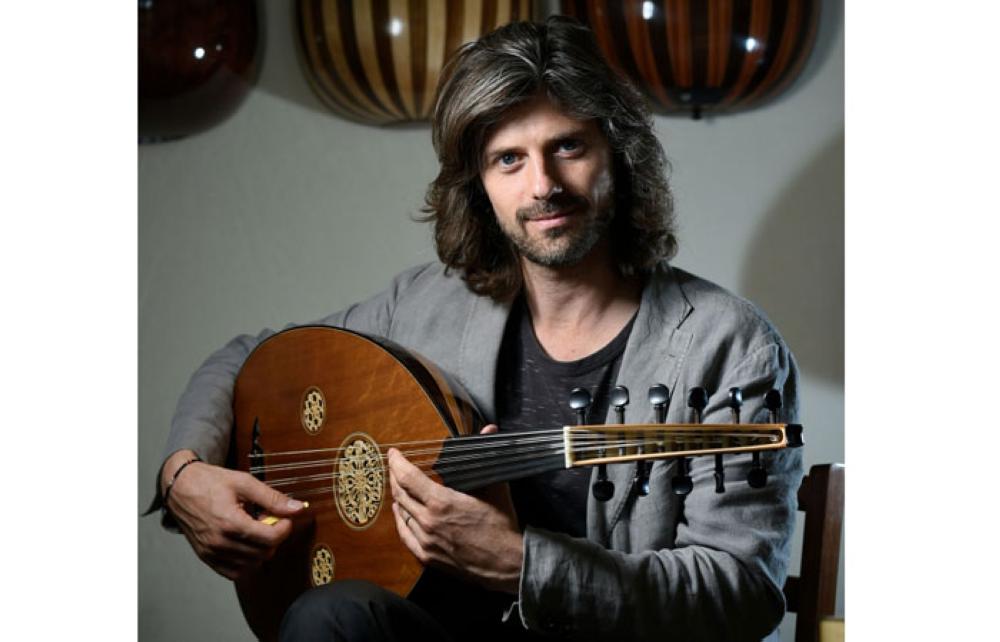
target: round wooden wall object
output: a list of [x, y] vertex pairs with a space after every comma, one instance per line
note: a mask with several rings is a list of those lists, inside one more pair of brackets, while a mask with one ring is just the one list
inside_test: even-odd
[[512, 21], [532, 19], [532, 0], [297, 0], [297, 20], [302, 56], [310, 84], [323, 102], [338, 115], [357, 122], [379, 125], [428, 119], [432, 112], [435, 89], [443, 63], [459, 46]]
[[259, 0], [140, 0], [138, 4], [138, 107], [139, 143], [146, 143], [175, 139], [205, 130], [223, 121], [236, 111], [257, 79], [263, 40], [262, 12]]
[[748, 109], [776, 96], [795, 79], [812, 49], [819, 19], [819, 0], [561, 0], [561, 12], [578, 19], [592, 28], [600, 47], [611, 64], [634, 81], [652, 102], [656, 110], [665, 113], [690, 113], [697, 117], [704, 111], [725, 112]]

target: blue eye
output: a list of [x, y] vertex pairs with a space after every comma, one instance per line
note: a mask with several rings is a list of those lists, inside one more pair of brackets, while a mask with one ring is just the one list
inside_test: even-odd
[[498, 157], [498, 161], [501, 166], [508, 166], [512, 165], [517, 161], [517, 157], [513, 152], [508, 152], [503, 154]]

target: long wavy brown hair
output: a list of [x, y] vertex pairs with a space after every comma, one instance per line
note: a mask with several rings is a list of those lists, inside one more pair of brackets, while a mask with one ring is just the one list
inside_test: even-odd
[[543, 93], [569, 116], [582, 120], [596, 119], [610, 146], [613, 160], [615, 215], [609, 230], [613, 256], [622, 275], [645, 275], [660, 261], [677, 254], [672, 197], [666, 178], [669, 163], [652, 129], [652, 118], [644, 98], [602, 58], [592, 32], [570, 17], [552, 16], [543, 23], [514, 22], [461, 47], [443, 68], [433, 118], [432, 139], [440, 164], [439, 174], [427, 189], [424, 221], [433, 221], [437, 254], [448, 269], [458, 270], [472, 291], [502, 301], [517, 294], [523, 282], [517, 251], [502, 233], [480, 179], [483, 147], [493, 129], [512, 108]]

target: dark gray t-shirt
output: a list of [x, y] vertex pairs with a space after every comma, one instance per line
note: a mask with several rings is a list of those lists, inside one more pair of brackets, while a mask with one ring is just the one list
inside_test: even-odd
[[[515, 304], [506, 327], [500, 352], [496, 389], [498, 429], [502, 432], [554, 429], [577, 424], [576, 413], [569, 406], [570, 390], [579, 387], [588, 390], [594, 398], [585, 418], [588, 424], [603, 424], [608, 408], [610, 391], [613, 387], [634, 319], [630, 321], [614, 339], [595, 353], [576, 361], [562, 362], [549, 357], [537, 341], [526, 303], [521, 297]], [[522, 525], [530, 525], [579, 537], [586, 536], [586, 506], [591, 472], [589, 468], [572, 468], [511, 482], [512, 497]]]

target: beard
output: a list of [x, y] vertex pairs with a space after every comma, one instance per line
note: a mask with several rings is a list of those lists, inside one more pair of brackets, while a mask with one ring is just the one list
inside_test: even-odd
[[[502, 231], [524, 259], [541, 266], [555, 268], [572, 266], [580, 262], [604, 236], [610, 226], [613, 215], [610, 197], [600, 204], [592, 204], [584, 197], [567, 193], [560, 193], [538, 204], [517, 210], [514, 223], [506, 223], [498, 219]], [[538, 231], [533, 235], [529, 234], [527, 227], [528, 221], [572, 209], [568, 224]]]

